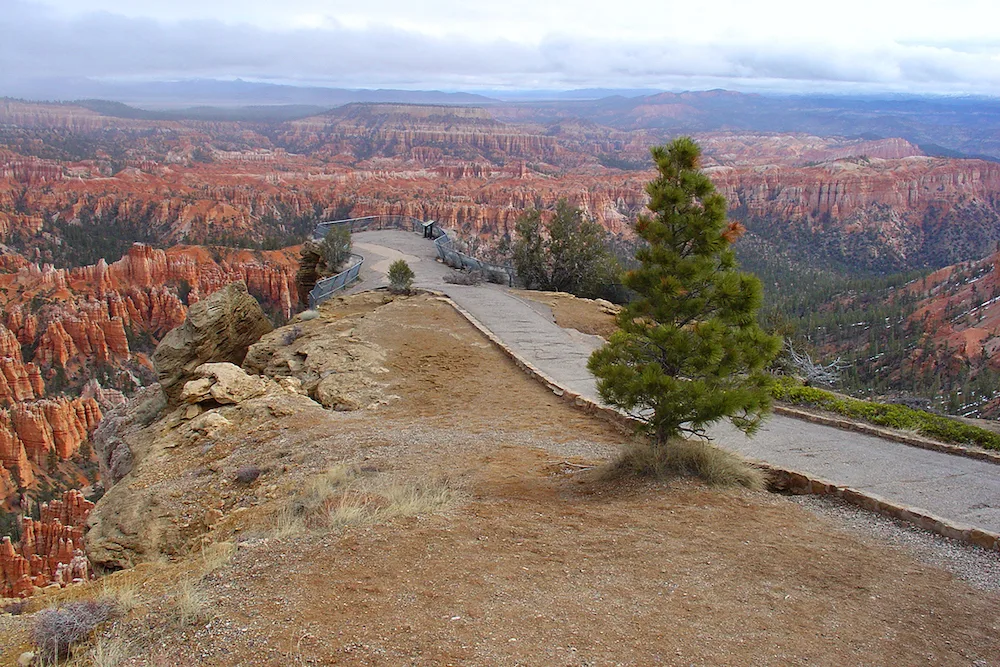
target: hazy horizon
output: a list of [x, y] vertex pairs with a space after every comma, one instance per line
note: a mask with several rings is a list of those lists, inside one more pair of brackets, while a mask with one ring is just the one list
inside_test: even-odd
[[564, 91], [580, 89], [727, 90], [780, 93], [1000, 95], [1000, 41], [994, 27], [1000, 20], [1000, 5], [982, 0], [956, 0], [945, 13], [933, 0], [845, 0], [835, 8], [810, 9], [790, 0], [718, 0], [710, 9], [670, 0], [627, 0], [612, 4], [588, 0], [511, 1], [501, 5], [470, 5], [449, 0], [428, 0], [418, 4], [392, 0], [372, 0], [362, 5], [334, 0], [286, 0], [282, 3], [188, 0], [9, 0], [0, 19], [0, 92], [56, 80], [151, 81], [174, 79], [243, 79], [278, 83], [354, 89], [405, 89], [467, 91]]

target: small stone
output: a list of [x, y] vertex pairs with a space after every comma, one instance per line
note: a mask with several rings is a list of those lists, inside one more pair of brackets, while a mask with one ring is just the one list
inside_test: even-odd
[[193, 419], [202, 413], [202, 408], [198, 405], [189, 405], [186, 409], [185, 414], [185, 418], [189, 420]]
[[20, 667], [27, 667], [33, 664], [36, 656], [34, 652], [22, 652], [18, 658], [17, 663]]
[[223, 516], [223, 512], [217, 509], [209, 509], [205, 514], [204, 522], [206, 526], [213, 526], [221, 520]]

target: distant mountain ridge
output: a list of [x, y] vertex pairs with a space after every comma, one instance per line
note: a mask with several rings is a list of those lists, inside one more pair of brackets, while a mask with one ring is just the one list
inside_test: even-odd
[[205, 106], [236, 107], [274, 105], [309, 105], [327, 108], [355, 102], [405, 102], [425, 104], [494, 104], [499, 100], [472, 93], [386, 89], [353, 89], [287, 85], [238, 80], [226, 81], [203, 79], [175, 81], [125, 83], [104, 82], [80, 79], [32, 82], [0, 83], [0, 95], [34, 100], [65, 101], [87, 99], [101, 99], [160, 110]]
[[[807, 133], [823, 137], [838, 136], [873, 140], [898, 137], [917, 145], [930, 156], [1000, 160], [1000, 99], [983, 97], [910, 96], [900, 95], [769, 95], [723, 90], [660, 92], [637, 89], [585, 89], [569, 91], [489, 91], [490, 95], [467, 92], [325, 88], [242, 81], [195, 80], [164, 82], [120, 83], [67, 80], [24, 84], [0, 83], [0, 94], [27, 99], [83, 100], [80, 104], [106, 115], [127, 118], [281, 122], [307, 117], [349, 104], [406, 104], [486, 107], [498, 122], [532, 122], [548, 125], [568, 120], [590, 122], [621, 131], [647, 130], [662, 138], [685, 133], [734, 132]], [[122, 108], [121, 104], [136, 108], [133, 112]]]

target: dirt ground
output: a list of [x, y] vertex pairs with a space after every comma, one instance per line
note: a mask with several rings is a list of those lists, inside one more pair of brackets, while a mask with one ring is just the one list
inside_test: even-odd
[[[336, 414], [338, 456], [379, 472], [449, 486], [456, 499], [442, 510], [285, 536], [250, 532], [225, 536], [236, 545], [232, 558], [203, 576], [197, 584], [211, 613], [198, 623], [182, 625], [168, 621], [170, 603], [153, 582], [140, 588], [146, 600], [100, 633], [126, 647], [120, 664], [139, 665], [790, 665], [1000, 665], [1000, 596], [977, 590], [894, 549], [858, 539], [782, 497], [761, 493], [713, 490], [691, 480], [598, 482], [585, 466], [609, 456], [630, 436], [572, 409], [522, 374], [445, 303], [422, 295], [384, 305], [324, 307], [322, 317], [356, 316], [356, 333], [386, 350], [385, 395], [396, 397], [376, 409]], [[24, 616], [0, 619], [0, 640], [9, 642], [2, 664], [12, 664], [26, 645]], [[145, 572], [180, 566], [150, 565], [135, 575], [141, 581]]]
[[619, 307], [607, 302], [579, 298], [569, 294], [558, 292], [548, 292], [525, 290], [516, 290], [519, 296], [548, 305], [552, 310], [555, 321], [559, 326], [579, 331], [586, 334], [597, 335], [607, 339], [617, 328], [615, 317]]

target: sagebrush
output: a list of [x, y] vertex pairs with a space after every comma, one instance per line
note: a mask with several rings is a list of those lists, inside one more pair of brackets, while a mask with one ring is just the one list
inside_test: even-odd
[[60, 608], [43, 610], [36, 615], [31, 632], [31, 639], [42, 659], [50, 662], [68, 657], [72, 646], [90, 636], [99, 625], [113, 617], [117, 612], [117, 606], [109, 600], [97, 599], [70, 603]]

